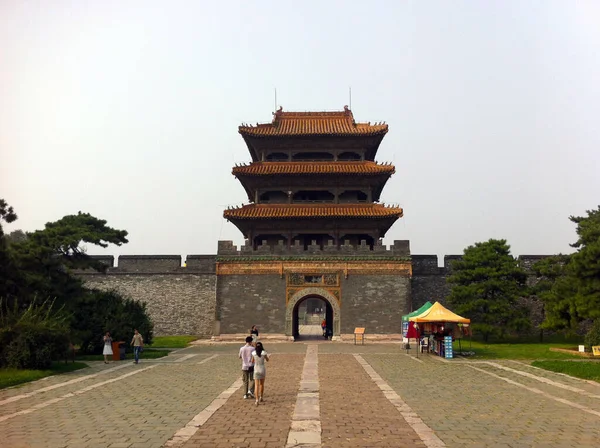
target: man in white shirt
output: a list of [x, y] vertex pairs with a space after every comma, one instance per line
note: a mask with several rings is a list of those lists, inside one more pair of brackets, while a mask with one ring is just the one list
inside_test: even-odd
[[252, 352], [254, 351], [254, 347], [252, 345], [253, 338], [249, 335], [246, 339], [246, 344], [240, 348], [239, 354], [239, 358], [242, 359], [242, 369], [244, 388], [245, 392], [243, 398], [245, 399], [254, 397], [254, 384], [253, 371], [254, 367], [252, 361]]

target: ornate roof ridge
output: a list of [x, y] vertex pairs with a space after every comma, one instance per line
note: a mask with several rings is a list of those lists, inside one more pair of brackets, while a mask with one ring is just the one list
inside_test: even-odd
[[272, 123], [258, 123], [254, 125], [243, 123], [238, 129], [241, 134], [250, 135], [258, 137], [273, 136], [318, 135], [362, 135], [385, 134], [388, 130], [388, 125], [383, 122], [378, 122], [373, 125], [369, 122], [357, 123], [354, 119], [352, 111], [345, 105], [343, 111], [291, 112], [284, 112], [282, 106], [274, 113]]

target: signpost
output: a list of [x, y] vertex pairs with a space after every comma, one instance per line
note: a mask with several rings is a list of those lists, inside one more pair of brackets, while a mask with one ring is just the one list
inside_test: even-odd
[[453, 353], [452, 336], [445, 336], [444, 339], [444, 348], [445, 358], [450, 359], [454, 358], [453, 357]]
[[593, 355], [596, 356], [600, 356], [600, 346], [592, 346]]

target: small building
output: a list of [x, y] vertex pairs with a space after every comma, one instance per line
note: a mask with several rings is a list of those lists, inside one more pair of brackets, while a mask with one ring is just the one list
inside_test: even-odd
[[259, 324], [264, 332], [285, 334], [295, 338], [299, 336], [299, 310], [323, 309], [328, 327], [336, 338], [343, 334], [352, 334], [354, 327], [366, 327], [369, 333], [388, 334], [401, 333], [401, 316], [410, 310], [410, 291], [411, 261], [408, 241], [396, 241], [389, 249], [382, 245], [382, 239], [391, 226], [404, 215], [401, 207], [380, 204], [381, 191], [396, 168], [392, 164], [375, 162], [378, 147], [389, 129], [386, 123], [357, 123], [347, 106], [341, 112], [284, 112], [281, 108], [275, 113], [271, 123], [239, 126], [239, 130], [249, 150], [252, 162], [234, 167], [232, 173], [240, 181], [248, 197], [248, 205], [225, 209], [224, 216], [242, 232], [246, 243], [238, 249], [231, 241], [219, 241], [216, 270], [217, 334], [245, 333], [252, 324]]

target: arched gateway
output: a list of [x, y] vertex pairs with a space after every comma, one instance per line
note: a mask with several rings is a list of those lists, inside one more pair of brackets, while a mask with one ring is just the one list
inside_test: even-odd
[[293, 295], [289, 300], [286, 306], [285, 335], [291, 337], [297, 337], [298, 305], [306, 299], [316, 297], [325, 301], [331, 308], [333, 316], [333, 339], [339, 339], [340, 335], [340, 307], [338, 299], [325, 289], [317, 287], [308, 287], [300, 290]]

